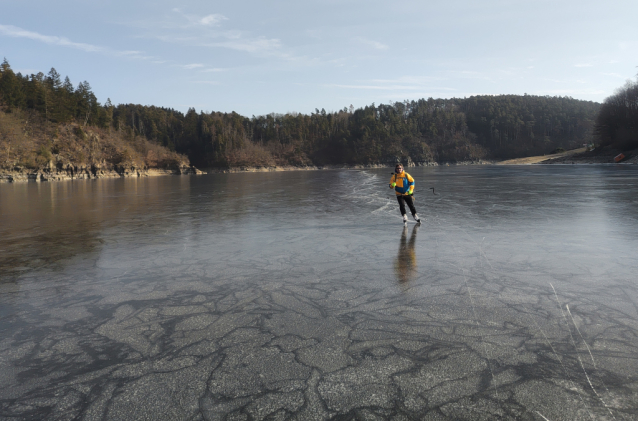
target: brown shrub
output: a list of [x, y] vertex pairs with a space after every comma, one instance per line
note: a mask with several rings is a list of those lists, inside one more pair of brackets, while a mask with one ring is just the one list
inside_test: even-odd
[[257, 145], [247, 140], [243, 148], [230, 151], [227, 155], [227, 162], [230, 167], [268, 167], [276, 165], [276, 162], [271, 153], [260, 145]]

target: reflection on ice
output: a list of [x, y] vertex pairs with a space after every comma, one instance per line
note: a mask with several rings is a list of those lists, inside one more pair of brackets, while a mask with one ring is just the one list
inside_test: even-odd
[[419, 225], [415, 224], [411, 231], [409, 242], [407, 239], [408, 233], [408, 226], [404, 226], [401, 236], [398, 253], [394, 263], [394, 267], [397, 279], [402, 289], [406, 291], [409, 286], [411, 280], [412, 281], [417, 273], [417, 261], [415, 249], [416, 238], [419, 227]]

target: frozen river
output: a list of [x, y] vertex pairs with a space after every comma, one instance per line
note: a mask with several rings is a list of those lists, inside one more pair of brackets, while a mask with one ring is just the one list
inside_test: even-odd
[[636, 420], [638, 412], [638, 169], [624, 166], [471, 167], [407, 168], [416, 180], [416, 205], [424, 224], [403, 226], [393, 192], [387, 187], [390, 169], [230, 174], [0, 185], [0, 419], [113, 420], [393, 419], [454, 420]]

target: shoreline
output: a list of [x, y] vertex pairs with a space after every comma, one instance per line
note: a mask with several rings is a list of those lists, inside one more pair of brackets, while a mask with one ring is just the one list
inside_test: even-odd
[[[313, 165], [305, 166], [286, 166], [252, 167], [239, 167], [221, 168], [217, 167], [205, 168], [202, 170], [206, 173], [230, 173], [253, 172], [274, 172], [297, 171], [332, 170], [347, 169], [363, 169], [386, 168], [394, 168], [395, 162], [388, 164], [356, 164], [352, 165], [342, 164]], [[431, 161], [416, 163], [410, 162], [404, 166], [405, 168], [416, 167], [429, 167], [459, 165], [495, 165], [494, 161], [479, 160], [477, 161], [466, 161], [451, 163], [444, 162], [442, 163]]]
[[[589, 165], [593, 164], [610, 165], [625, 165], [638, 164], [638, 149], [627, 151], [622, 151], [606, 147], [589, 150], [583, 147], [555, 154], [512, 159], [499, 162], [496, 165]], [[625, 156], [621, 161], [615, 162], [614, 158], [622, 152]]]
[[[551, 158], [540, 163], [544, 165], [584, 165], [598, 164], [607, 165], [627, 165], [638, 164], [638, 149], [624, 151], [608, 148], [595, 149], [590, 151], [580, 152], [567, 156]], [[618, 162], [615, 161], [615, 157], [622, 153], [625, 157]]]
[[100, 169], [93, 167], [69, 167], [63, 169], [28, 171], [23, 170], [0, 172], [0, 183], [47, 182], [52, 181], [85, 180], [107, 178], [134, 177], [147, 177], [169, 175], [205, 174], [193, 166], [185, 166], [172, 169], [168, 169], [148, 168], [144, 169], [133, 167], [123, 167], [111, 169]]
[[[49, 170], [27, 171], [23, 170], [0, 172], [0, 183], [25, 182], [42, 182], [72, 180], [129, 177], [143, 177], [167, 175], [186, 175], [190, 174], [197, 175], [213, 173], [274, 172], [297, 171], [309, 171], [351, 169], [393, 168], [395, 163], [389, 164], [324, 165], [318, 166], [282, 166], [260, 167], [232, 167], [228, 168], [212, 167], [201, 170], [192, 166], [173, 169], [155, 169], [123, 168], [104, 170], [83, 167], [79, 168], [71, 167], [60, 170]], [[417, 163], [410, 162], [404, 167], [467, 165], [495, 165], [494, 161], [479, 160], [450, 163], [427, 162]]]
[[[259, 172], [313, 171], [328, 170], [393, 168], [395, 163], [389, 164], [357, 164], [353, 165], [339, 164], [299, 166], [289, 165], [261, 167], [231, 167], [227, 168], [211, 167], [200, 169], [193, 166], [184, 166], [172, 169], [124, 167], [115, 168], [106, 170], [93, 167], [69, 167], [54, 170], [44, 169], [33, 171], [24, 170], [8, 171], [0, 171], [0, 183], [40, 182], [128, 177], [149, 177], [169, 175], [192, 175], [234, 173]], [[487, 165], [570, 165], [597, 164], [608, 165], [612, 164], [625, 165], [638, 164], [638, 150], [626, 152], [627, 157], [617, 164], [613, 159], [620, 151], [586, 151], [584, 147], [556, 154], [512, 159], [502, 161], [486, 160], [451, 162], [439, 162], [431, 161], [415, 163], [410, 161], [404, 166], [408, 168], [421, 167]]]
[[510, 159], [498, 162], [497, 165], [526, 165], [539, 164], [544, 162], [544, 161], [566, 157], [570, 157], [578, 153], [585, 152], [586, 148], [583, 147], [559, 153], [547, 155], [526, 157], [522, 158], [518, 158]]

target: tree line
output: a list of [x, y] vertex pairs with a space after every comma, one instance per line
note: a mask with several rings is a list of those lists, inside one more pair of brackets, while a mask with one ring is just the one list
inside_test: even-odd
[[67, 76], [64, 81], [54, 68], [46, 76], [42, 73], [29, 75], [15, 74], [6, 59], [0, 65], [0, 169], [7, 171], [28, 171], [45, 169], [49, 171], [77, 171], [90, 169], [94, 172], [105, 170], [125, 171], [133, 169], [161, 168], [174, 169], [188, 165], [188, 159], [174, 151], [162, 146], [156, 141], [137, 135], [132, 129], [128, 129], [118, 120], [113, 118], [115, 108], [108, 99], [104, 105], [99, 103], [88, 82], [84, 81], [74, 87]]
[[53, 67], [47, 75], [40, 73], [29, 75], [15, 74], [5, 58], [0, 67], [0, 98], [8, 113], [15, 109], [30, 109], [42, 114], [49, 121], [54, 123], [79, 122], [83, 125], [106, 127], [112, 122], [112, 106], [109, 99], [104, 105], [99, 104], [88, 81], [80, 82], [75, 89], [68, 76], [62, 81], [61, 76]]
[[629, 150], [638, 148], [638, 79], [635, 81], [629, 81], [622, 87], [617, 90], [614, 95], [607, 98], [602, 105], [596, 120], [595, 130], [595, 134], [601, 146], [610, 146], [620, 150]]
[[406, 163], [472, 161], [487, 158], [507, 158], [543, 154], [558, 148], [572, 148], [591, 141], [595, 120], [601, 104], [571, 98], [525, 95], [474, 96], [467, 98], [437, 99], [432, 98], [367, 106], [357, 109], [352, 106], [329, 112], [317, 109], [309, 114], [291, 113], [246, 117], [237, 113], [205, 112], [191, 108], [185, 113], [168, 108], [130, 104], [112, 105], [109, 99], [101, 105], [85, 80], [74, 88], [67, 76], [64, 81], [54, 68], [47, 74], [27, 75], [15, 74], [6, 59], [0, 67], [0, 99], [6, 112], [21, 109], [38, 113], [49, 125], [70, 123], [107, 129], [132, 139], [142, 138], [187, 156], [195, 166], [214, 167], [391, 163], [400, 160]]

